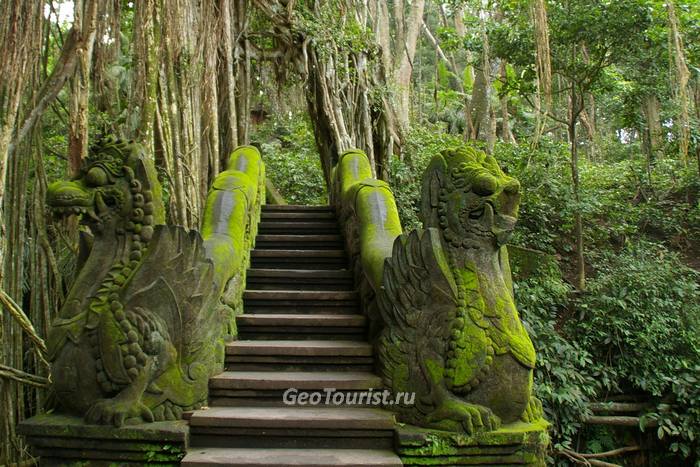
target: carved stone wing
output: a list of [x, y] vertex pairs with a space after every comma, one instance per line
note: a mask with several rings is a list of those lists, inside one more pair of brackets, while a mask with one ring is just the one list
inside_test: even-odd
[[[166, 325], [173, 344], [178, 352], [178, 356], [185, 359], [208, 341], [211, 333], [216, 333], [215, 324], [217, 309], [217, 296], [218, 288], [213, 279], [213, 265], [205, 256], [201, 238], [196, 231], [188, 231], [181, 227], [160, 225], [156, 228], [148, 250], [126, 294], [127, 307], [136, 306], [149, 309]], [[148, 294], [141, 293], [148, 289]]]
[[[394, 244], [391, 258], [387, 258], [383, 274], [383, 288], [378, 297], [384, 328], [379, 348], [383, 376], [386, 384], [396, 390], [405, 390], [403, 387], [426, 377], [416, 374], [428, 355], [436, 355], [438, 359], [444, 352], [443, 347], [447, 342], [457, 304], [458, 291], [441, 238], [439, 230], [431, 228], [426, 230], [416, 230], [398, 237]], [[421, 388], [411, 388], [419, 392]]]

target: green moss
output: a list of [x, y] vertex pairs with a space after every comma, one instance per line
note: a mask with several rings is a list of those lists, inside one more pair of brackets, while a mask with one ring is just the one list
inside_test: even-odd
[[214, 263], [216, 281], [222, 288], [239, 271], [245, 268], [250, 248], [253, 244], [259, 218], [260, 207], [264, 200], [264, 178], [265, 170], [259, 151], [254, 146], [241, 146], [234, 151], [229, 159], [226, 170], [217, 176], [207, 197], [202, 224], [202, 234], [207, 255]]
[[336, 166], [336, 173], [339, 178], [339, 186], [341, 195], [345, 195], [352, 186], [357, 183], [367, 179], [372, 179], [372, 172], [370, 163], [366, 155], [361, 150], [353, 149], [342, 153]]
[[545, 466], [545, 452], [549, 444], [548, 425], [544, 420], [531, 423], [519, 422], [507, 425], [496, 431], [481, 433], [470, 436], [463, 434], [434, 430], [424, 429], [408, 425], [397, 429], [397, 451], [403, 463], [407, 465], [519, 465]]

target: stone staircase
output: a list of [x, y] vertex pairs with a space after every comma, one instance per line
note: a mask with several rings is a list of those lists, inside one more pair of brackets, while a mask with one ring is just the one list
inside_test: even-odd
[[363, 317], [334, 211], [328, 206], [264, 206], [244, 296], [244, 314], [237, 318], [239, 340], [226, 345], [226, 371], [210, 380], [210, 408], [192, 413], [190, 420], [191, 447], [181, 464], [187, 466], [402, 466], [394, 451], [394, 419], [391, 413], [379, 408], [366, 406], [306, 405], [284, 405], [283, 394], [289, 388], [314, 392], [332, 388], [349, 397], [358, 392], [381, 388], [381, 379], [372, 372], [373, 362], [372, 347], [366, 340], [366, 321]]

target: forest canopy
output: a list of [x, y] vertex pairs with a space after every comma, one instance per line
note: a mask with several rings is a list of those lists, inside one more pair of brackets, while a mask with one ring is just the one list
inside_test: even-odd
[[518, 226], [511, 244], [517, 305], [538, 352], [535, 387], [551, 426], [550, 462], [559, 465], [616, 465], [700, 464], [700, 3], [680, 0], [368, 0], [0, 0], [0, 415], [0, 466], [25, 460], [28, 450], [15, 428], [19, 421], [44, 410], [49, 375], [44, 338], [70, 287], [79, 249], [79, 227], [75, 218], [52, 219], [45, 201], [48, 183], [77, 175], [91, 145], [106, 134], [140, 142], [157, 169], [164, 191], [168, 223], [199, 228], [208, 188], [236, 145], [252, 144], [260, 148], [267, 170], [269, 203], [327, 204], [331, 169], [342, 151], [355, 147], [367, 152], [374, 174], [392, 185], [405, 231], [417, 227], [421, 178], [430, 158], [444, 149], [469, 143], [495, 155], [505, 172], [521, 181], [523, 195]]

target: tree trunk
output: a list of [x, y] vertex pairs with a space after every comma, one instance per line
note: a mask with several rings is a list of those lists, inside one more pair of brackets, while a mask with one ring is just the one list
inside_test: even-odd
[[129, 136], [137, 141], [145, 147], [149, 155], [153, 158], [154, 146], [153, 130], [155, 118], [158, 67], [159, 22], [159, 16], [163, 10], [158, 0], [144, 0], [136, 2], [134, 18], [132, 49], [132, 63], [133, 73], [131, 81], [132, 92], [129, 101], [130, 126], [127, 130]]
[[666, 2], [669, 18], [669, 29], [671, 49], [668, 53], [672, 56], [676, 68], [677, 88], [677, 97], [680, 107], [680, 113], [678, 121], [679, 156], [687, 168], [690, 137], [689, 97], [688, 92], [688, 83], [690, 76], [685, 57], [685, 52], [678, 19], [675, 12], [674, 0]]
[[235, 3], [235, 13], [234, 17], [237, 21], [234, 37], [243, 37], [235, 43], [235, 50], [234, 55], [236, 63], [236, 72], [237, 94], [236, 107], [238, 144], [247, 144], [249, 141], [250, 101], [252, 72], [251, 74], [251, 58], [250, 45], [246, 35], [248, 24], [248, 0], [233, 0]]
[[220, 154], [220, 165], [224, 167], [229, 156], [239, 143], [238, 132], [238, 119], [236, 105], [236, 84], [234, 70], [234, 51], [235, 47], [234, 40], [234, 26], [235, 20], [231, 0], [220, 0], [219, 7], [220, 23], [219, 58], [220, 64], [218, 99], [219, 104]]
[[580, 182], [578, 166], [578, 152], [576, 136], [576, 127], [579, 116], [583, 108], [582, 98], [576, 91], [576, 83], [571, 83], [570, 104], [568, 124], [568, 135], [570, 143], [571, 158], [570, 162], [572, 181], [572, 186], [574, 201], [577, 205], [574, 211], [574, 235], [576, 247], [576, 288], [581, 291], [585, 290], [586, 282], [583, 233], [583, 226], [582, 215], [580, 205]]
[[[505, 92], [500, 98], [500, 106], [502, 122], [502, 138], [506, 143], [515, 144], [517, 143], [510, 126], [510, 122], [508, 104], [508, 96]], [[507, 64], [503, 59], [500, 64], [500, 75], [503, 82], [507, 82], [507, 69], [506, 71]]]
[[551, 60], [548, 19], [546, 7], [546, 0], [534, 0], [531, 4], [531, 14], [534, 26], [535, 40], [536, 72], [536, 77], [537, 95], [535, 101], [536, 122], [532, 140], [532, 146], [536, 148], [544, 130], [548, 114], [552, 108], [552, 81]]
[[470, 140], [488, 140], [490, 128], [489, 123], [491, 112], [490, 107], [491, 85], [491, 64], [488, 40], [488, 36], [485, 29], [485, 24], [483, 20], [481, 22], [481, 31], [483, 46], [482, 54], [476, 71], [474, 85], [472, 90], [470, 112], [471, 122], [470, 126], [471, 130], [469, 137]]
[[[410, 111], [410, 102], [411, 80], [413, 69], [413, 62], [417, 45], [423, 22], [424, 0], [413, 0], [411, 4], [409, 18], [406, 24], [401, 16], [396, 17], [397, 24], [397, 44], [396, 42], [397, 53], [396, 57], [398, 61], [394, 74], [394, 78], [398, 92], [398, 113], [399, 123], [402, 129], [407, 129], [409, 125]], [[403, 0], [396, 0], [395, 5], [402, 4]]]
[[119, 0], [99, 1], [98, 16], [101, 20], [97, 22], [96, 37], [101, 40], [94, 40], [93, 61], [93, 67], [92, 99], [98, 116], [104, 116], [100, 122], [100, 132], [104, 134], [112, 133], [119, 134], [121, 129], [118, 125], [118, 118], [121, 112], [121, 98], [119, 80], [113, 70], [118, 69], [121, 50], [121, 5]]
[[[42, 50], [43, 38], [43, 11], [41, 3], [17, 1], [14, 5], [2, 4], [2, 14], [8, 13], [9, 24], [0, 26], [0, 40], [3, 46], [2, 64], [18, 67], [17, 69], [2, 68], [2, 72], [11, 75], [2, 77], [17, 80], [19, 84], [3, 81], [0, 85], [0, 103], [4, 105], [0, 110], [0, 126], [9, 133], [1, 139], [8, 142], [16, 122], [25, 120], [26, 112], [32, 112], [41, 78], [42, 63], [41, 56], [35, 52]], [[23, 303], [25, 271], [25, 249], [27, 244], [26, 221], [27, 197], [31, 155], [34, 149], [28, 137], [20, 144], [10, 145], [2, 141], [0, 160], [2, 173], [0, 183], [0, 224], [3, 231], [0, 240], [0, 289], [15, 302]], [[27, 406], [26, 392], [22, 384], [2, 377], [0, 383], [0, 464], [11, 465], [20, 462], [25, 448], [23, 439], [15, 433], [15, 425], [25, 417]], [[7, 313], [3, 311], [0, 315], [0, 364], [21, 370], [25, 367], [25, 355], [23, 331], [10, 313]], [[33, 132], [38, 128], [32, 125]]]
[[96, 2], [89, 0], [75, 0], [74, 5], [74, 29], [78, 36], [78, 40], [85, 45], [77, 50], [78, 62], [76, 73], [71, 79], [71, 90], [69, 120], [68, 145], [69, 175], [74, 176], [78, 174], [83, 160], [87, 157], [88, 149], [88, 105], [90, 90], [90, 79], [92, 64], [92, 57], [96, 32], [97, 6], [90, 4]]

